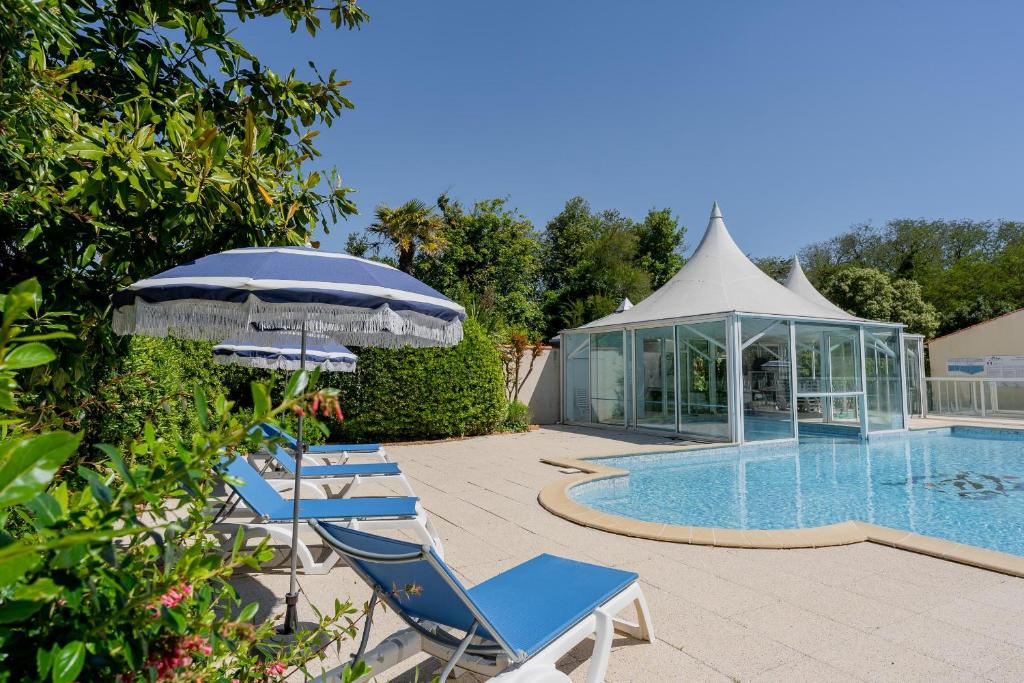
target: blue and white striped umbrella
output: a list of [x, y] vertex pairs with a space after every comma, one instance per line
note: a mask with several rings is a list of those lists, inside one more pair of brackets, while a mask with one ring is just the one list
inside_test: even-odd
[[238, 365], [254, 368], [276, 370], [299, 370], [304, 363], [306, 368], [317, 368], [325, 372], [352, 372], [356, 370], [357, 357], [346, 347], [335, 342], [314, 337], [307, 339], [304, 360], [302, 356], [301, 335], [263, 332], [226, 340], [213, 347], [214, 363], [226, 365]]
[[[261, 247], [235, 249], [197, 259], [131, 285], [113, 296], [115, 333], [165, 336], [170, 332], [180, 337], [218, 341], [235, 336], [249, 336], [253, 328], [299, 333], [303, 347], [310, 337], [328, 338], [342, 344], [378, 347], [425, 346], [451, 346], [461, 341], [465, 309], [411, 276], [389, 266], [349, 255], [295, 247]], [[300, 496], [295, 495], [293, 504], [291, 569], [283, 633], [293, 633], [297, 623], [297, 554]], [[295, 458], [294, 491], [300, 491], [302, 457]], [[303, 450], [303, 418], [300, 413], [297, 432], [298, 452]], [[300, 367], [304, 368], [308, 354], [300, 354]]]
[[235, 249], [201, 258], [140, 281], [117, 293], [114, 298], [114, 330], [119, 334], [166, 336], [169, 332], [185, 338], [219, 340], [245, 333], [251, 326], [299, 331], [304, 325], [309, 334], [361, 347], [450, 346], [461, 341], [465, 309], [412, 276], [387, 265], [343, 254], [298, 247], [259, 247]]

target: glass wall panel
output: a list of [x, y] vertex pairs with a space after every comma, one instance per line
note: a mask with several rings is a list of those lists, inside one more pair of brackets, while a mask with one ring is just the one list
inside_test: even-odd
[[790, 330], [788, 322], [766, 319], [742, 318], [741, 323], [744, 423], [744, 440], [751, 441], [788, 438], [794, 437], [792, 416], [793, 405], [791, 388]]
[[704, 436], [715, 439], [729, 439], [727, 354], [726, 349], [726, 329], [724, 320], [677, 326], [680, 379], [680, 431]]
[[890, 328], [865, 328], [865, 358], [866, 396], [868, 411], [868, 430], [874, 431], [904, 428], [901, 375], [900, 369], [901, 357], [898, 331]]
[[922, 370], [923, 340], [915, 336], [904, 336], [904, 345], [905, 373], [907, 379], [908, 411], [911, 415], [920, 415], [922, 411]]
[[834, 396], [830, 394], [861, 391], [860, 352], [859, 329], [835, 325], [795, 323], [797, 379], [796, 404], [799, 420], [809, 422], [844, 423], [852, 426], [859, 425], [858, 396]]
[[590, 339], [591, 369], [590, 391], [591, 397], [591, 422], [605, 424], [624, 425], [625, 408], [624, 385], [625, 377], [623, 335], [622, 331], [592, 334]]
[[635, 330], [635, 354], [636, 358], [635, 379], [637, 426], [675, 431], [675, 368], [673, 327]]
[[564, 366], [563, 415], [566, 422], [590, 422], [590, 405], [589, 368], [590, 334], [565, 334], [560, 342], [565, 359]]

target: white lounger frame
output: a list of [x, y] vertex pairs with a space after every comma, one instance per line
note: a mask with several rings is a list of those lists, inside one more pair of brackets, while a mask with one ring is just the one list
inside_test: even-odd
[[[410, 533], [421, 543], [433, 547], [440, 557], [444, 557], [443, 542], [421, 505], [417, 501], [415, 518], [353, 519], [335, 520], [341, 524], [361, 531], [396, 530]], [[258, 516], [250, 521], [229, 518], [211, 526], [213, 532], [231, 533], [240, 526], [256, 537], [270, 537], [276, 545], [291, 547], [292, 539], [291, 522], [265, 522]], [[316, 561], [312, 552], [300, 536], [297, 545], [298, 557], [305, 574], [326, 574], [337, 564], [339, 557], [333, 550], [320, 562]], [[307, 498], [328, 499], [326, 492], [314, 482], [302, 481], [300, 485], [300, 494]], [[285, 493], [293, 489], [293, 479], [266, 479], [274, 489]], [[239, 505], [246, 506], [243, 499]], [[351, 493], [351, 486], [346, 493]]]
[[[366, 451], [362, 450], [356, 451], [340, 450], [336, 451], [316, 452], [307, 452], [303, 454], [303, 465], [342, 464], [347, 463], [350, 459], [360, 457], [365, 457], [377, 460], [383, 463], [388, 463], [389, 461], [385, 447], [383, 445], [375, 451]], [[295, 449], [290, 446], [287, 447], [294, 453]]]
[[[351, 496], [353, 491], [365, 483], [377, 481], [396, 481], [406, 496], [417, 497], [403, 472], [397, 474], [351, 475], [338, 476], [302, 475], [305, 482], [315, 485], [339, 485], [343, 486], [340, 497]], [[303, 458], [303, 467], [323, 467], [324, 463], [307, 454]], [[381, 464], [391, 464], [385, 458]], [[288, 473], [285, 469], [281, 468], [283, 472]], [[265, 456], [272, 459], [272, 455]], [[334, 464], [346, 464], [344, 463], [330, 463]], [[278, 462], [277, 467], [281, 467]]]

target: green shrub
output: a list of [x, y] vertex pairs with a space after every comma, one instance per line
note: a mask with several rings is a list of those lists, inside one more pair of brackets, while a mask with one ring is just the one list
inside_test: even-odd
[[[291, 639], [280, 640], [270, 619], [253, 624], [259, 603], [245, 605], [228, 580], [241, 568], [256, 570], [272, 556], [265, 540], [249, 551], [240, 532], [231, 543], [210, 526], [208, 513], [224, 477], [215, 467], [226, 452], [254, 450], [260, 441], [249, 429], [255, 421], [273, 421], [297, 408], [312, 412], [312, 404], [331, 406], [338, 395], [332, 390], [302, 393], [296, 388], [279, 406], [271, 406], [268, 387], [257, 384], [249, 388], [254, 409], [241, 421], [224, 398], [197, 391], [193, 399], [198, 427], [189, 443], [166, 441], [148, 422], [125, 450], [137, 456], [129, 461], [121, 449], [103, 444], [98, 460], [78, 466], [72, 479], [68, 461], [80, 447], [82, 434], [59, 430], [36, 432], [22, 418], [20, 381], [26, 373], [55, 362], [55, 352], [17, 322], [37, 319], [43, 290], [31, 279], [0, 298], [0, 445], [0, 653], [0, 681], [131, 681], [267, 683], [306, 673], [308, 661], [327, 658], [325, 643], [343, 643], [354, 635], [360, 611], [349, 602], [335, 601], [333, 612], [319, 613]], [[175, 354], [173, 342], [130, 357], [174, 359], [183, 373], [189, 370], [188, 359]], [[366, 673], [366, 665], [356, 664], [339, 678], [352, 681]]]
[[530, 414], [529, 407], [520, 401], [516, 400], [509, 403], [504, 422], [502, 424], [502, 431], [517, 432], [528, 431], [530, 424]]
[[136, 438], [147, 421], [152, 421], [158, 433], [171, 442], [181, 439], [188, 442], [199, 425], [192, 397], [195, 386], [202, 386], [210, 394], [223, 392], [223, 368], [214, 364], [212, 358], [212, 343], [171, 338], [161, 339], [138, 336], [127, 340], [127, 351], [107, 373], [97, 392], [97, 408], [91, 441], [123, 445]]
[[464, 326], [464, 340], [451, 349], [379, 349], [363, 348], [356, 350], [359, 359], [356, 373], [331, 375], [329, 383], [342, 391], [341, 403], [346, 420], [332, 425], [331, 441], [427, 439], [486, 434], [498, 428], [506, 413], [504, 382], [499, 354], [493, 342], [475, 320], [467, 320]]

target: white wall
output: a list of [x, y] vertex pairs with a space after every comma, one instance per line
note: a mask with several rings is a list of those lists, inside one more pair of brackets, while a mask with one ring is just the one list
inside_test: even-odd
[[[536, 424], [554, 424], [559, 420], [560, 380], [558, 350], [546, 346], [534, 363], [532, 372], [526, 377], [526, 382], [520, 391], [519, 400], [529, 406], [531, 415], [530, 422]], [[520, 382], [524, 376], [529, 365], [529, 351], [520, 369]]]

